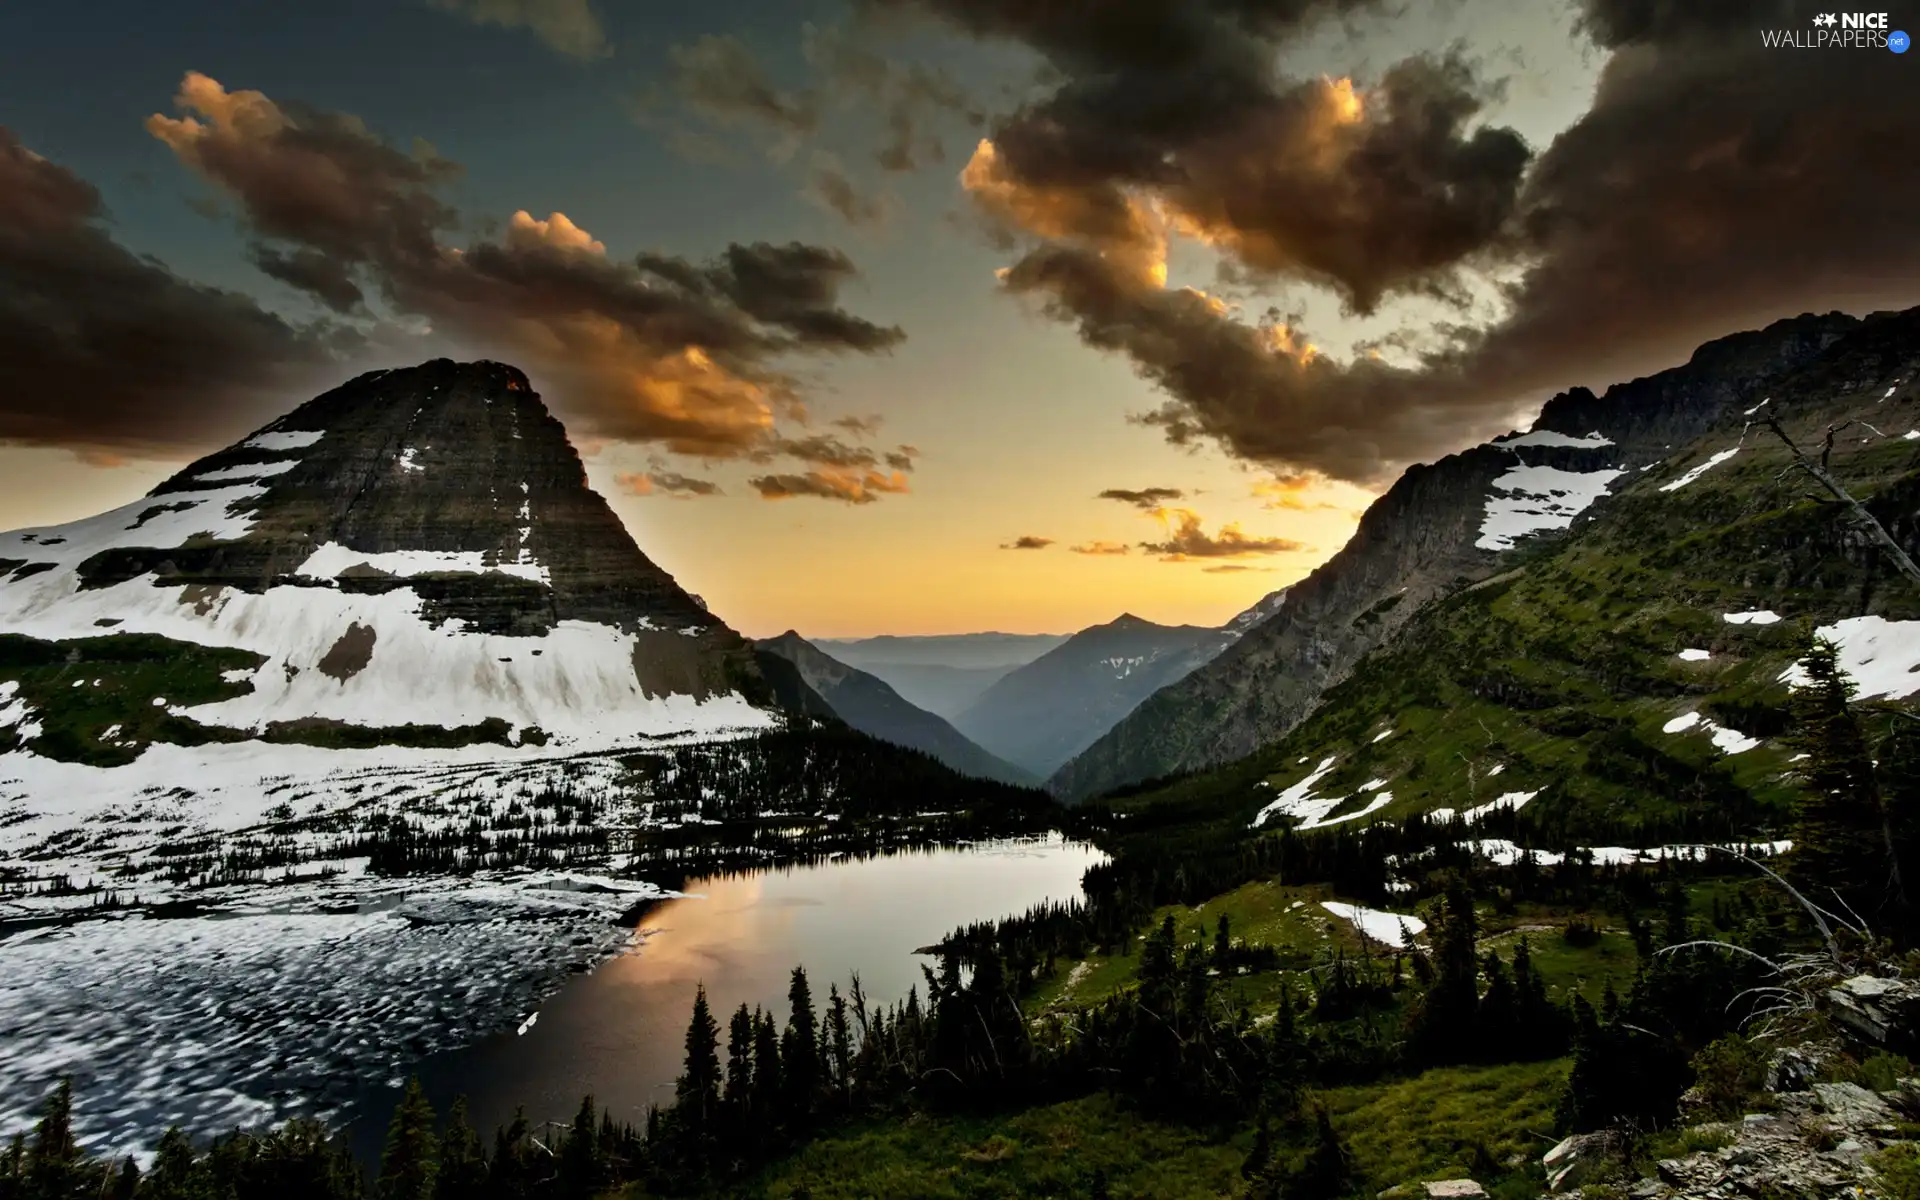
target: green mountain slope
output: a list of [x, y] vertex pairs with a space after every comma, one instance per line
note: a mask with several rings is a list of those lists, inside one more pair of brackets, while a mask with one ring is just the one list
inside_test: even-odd
[[[1226, 768], [1144, 791], [1121, 803], [1184, 800], [1250, 819], [1271, 804], [1273, 824], [1289, 817], [1314, 825], [1451, 808], [1456, 812], [1526, 794], [1526, 826], [1571, 842], [1638, 824], [1656, 836], [1721, 836], [1773, 828], [1790, 796], [1787, 755], [1777, 747], [1786, 672], [1809, 631], [1864, 617], [1917, 624], [1882, 627], [1877, 650], [1856, 635], [1847, 645], [1865, 695], [1920, 693], [1920, 675], [1904, 669], [1920, 659], [1920, 596], [1835, 506], [1816, 504], [1777, 439], [1740, 412], [1620, 486], [1560, 540], [1511, 555], [1498, 575], [1459, 588], [1418, 610], [1389, 642], [1367, 656], [1284, 739]], [[1920, 432], [1920, 388], [1920, 311], [1872, 318], [1802, 369], [1777, 381], [1751, 419], [1776, 414], [1796, 441], [1816, 447], [1830, 422], [1859, 419], [1835, 441], [1831, 468], [1910, 551], [1920, 550]], [[1727, 620], [1759, 611], [1781, 618]]]
[[1413, 466], [1369, 508], [1349, 543], [1289, 591], [1285, 605], [1214, 660], [1151, 696], [1052, 776], [1048, 787], [1064, 798], [1082, 798], [1147, 779], [1203, 769], [1240, 758], [1292, 729], [1368, 653], [1386, 642], [1419, 606], [1502, 569], [1508, 545], [1551, 540], [1612, 471], [1616, 491], [1649, 464], [1667, 459], [1731, 414], [1737, 414], [1785, 373], [1798, 369], [1862, 326], [1853, 317], [1833, 314], [1795, 318], [1702, 345], [1685, 365], [1609, 388], [1602, 396], [1578, 387], [1549, 400], [1529, 436], [1475, 446], [1431, 464]]

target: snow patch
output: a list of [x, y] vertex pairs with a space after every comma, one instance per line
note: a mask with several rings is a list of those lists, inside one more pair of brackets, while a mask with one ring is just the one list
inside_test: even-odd
[[1723, 614], [1723, 619], [1727, 624], [1764, 626], [1779, 622], [1782, 618], [1776, 613], [1769, 610], [1758, 610], [1739, 613]]
[[1425, 932], [1425, 922], [1411, 914], [1397, 914], [1334, 901], [1322, 901], [1321, 907], [1336, 917], [1346, 920], [1364, 935], [1392, 948], [1405, 948], [1410, 938]]
[[325, 430], [307, 431], [269, 431], [254, 436], [242, 444], [242, 448], [270, 451], [284, 451], [309, 447], [325, 436]]
[[1686, 732], [1697, 728], [1710, 734], [1713, 744], [1726, 755], [1735, 755], [1755, 748], [1761, 744], [1760, 740], [1727, 727], [1722, 726], [1694, 711], [1669, 720], [1662, 727], [1664, 733], [1673, 734]]
[[1737, 454], [1739, 448], [1735, 447], [1715, 454], [1704, 462], [1693, 467], [1678, 479], [1660, 487], [1661, 492], [1674, 492], [1695, 481], [1709, 470], [1729, 460]]
[[[1815, 634], [1836, 644], [1840, 668], [1856, 682], [1859, 699], [1880, 698], [1899, 699], [1920, 691], [1920, 621], [1890, 621], [1878, 616], [1859, 616], [1818, 628]], [[1781, 674], [1781, 681], [1795, 687], [1805, 686], [1807, 678], [1798, 662]]]
[[[491, 552], [478, 550], [446, 551], [405, 550], [373, 553], [352, 550], [338, 543], [328, 542], [319, 547], [296, 569], [295, 574], [309, 578], [332, 579], [355, 567], [367, 567], [388, 575], [405, 577], [433, 573], [505, 573], [545, 584], [551, 581], [546, 566], [530, 561], [487, 561], [495, 557]], [[520, 559], [528, 558], [527, 552], [521, 551]]]
[[1551, 467], [1520, 465], [1491, 481], [1494, 491], [1505, 495], [1488, 495], [1477, 548], [1499, 551], [1511, 548], [1519, 538], [1542, 531], [1568, 528], [1576, 516], [1606, 494], [1611, 482], [1625, 472], [1616, 469], [1587, 472], [1574, 472]]
[[1711, 657], [1709, 651], [1702, 649], [1688, 648], [1680, 651], [1676, 656], [1685, 661], [1705, 661]]
[[1530, 792], [1518, 791], [1505, 793], [1494, 800], [1467, 810], [1461, 815], [1463, 820], [1470, 822], [1479, 820], [1496, 811], [1520, 809], [1539, 794], [1539, 789]]
[[413, 447], [406, 447], [398, 457], [397, 464], [402, 470], [410, 472], [423, 472], [425, 468], [417, 463], [418, 448]]
[[1771, 397], [1765, 398], [1756, 405], [1744, 411], [1742, 415], [1750, 417], [1754, 415], [1763, 407], [1769, 403]]
[[1543, 447], [1598, 448], [1616, 444], [1596, 430], [1583, 437], [1576, 437], [1552, 431], [1541, 430], [1493, 441], [1490, 445], [1498, 447]]
[[1387, 729], [1376, 735], [1372, 740], [1373, 743], [1377, 743], [1386, 739], [1394, 734], [1395, 730], [1391, 729]]

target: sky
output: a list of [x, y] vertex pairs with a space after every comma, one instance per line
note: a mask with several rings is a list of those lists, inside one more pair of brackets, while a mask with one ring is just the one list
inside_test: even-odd
[[358, 371], [443, 356], [507, 360], [527, 371], [642, 549], [749, 636], [1071, 631], [1127, 612], [1167, 623], [1217, 624], [1326, 561], [1402, 469], [1520, 427], [1558, 390], [1624, 381], [1682, 361], [1703, 340], [1802, 312], [1911, 306], [1920, 276], [1920, 59], [1879, 45], [1768, 47], [1764, 31], [1812, 32], [1815, 7], [1776, 0], [751, 0], [335, 0], [328, 4], [91, 0], [0, 8], [0, 527], [67, 521], [133, 499], [169, 473]]

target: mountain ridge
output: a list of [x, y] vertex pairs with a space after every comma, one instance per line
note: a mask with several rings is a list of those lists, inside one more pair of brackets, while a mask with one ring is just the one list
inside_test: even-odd
[[1038, 777], [1001, 760], [970, 740], [942, 717], [911, 704], [883, 680], [837, 660], [791, 629], [776, 637], [756, 640], [756, 649], [792, 664], [803, 681], [841, 721], [864, 734], [927, 753], [963, 775], [1029, 786], [1037, 785]]
[[1694, 439], [1725, 414], [1750, 403], [1749, 391], [1806, 362], [1860, 323], [1858, 319], [1833, 313], [1795, 317], [1705, 343], [1681, 366], [1609, 387], [1601, 397], [1577, 387], [1549, 399], [1532, 428], [1409, 469], [1367, 510], [1348, 545], [1290, 589], [1283, 605], [1215, 659], [1148, 698], [1048, 779], [1049, 790], [1076, 800], [1134, 783], [1231, 762], [1297, 726], [1325, 691], [1424, 604], [1496, 572], [1503, 551], [1571, 527], [1608, 486], [1658, 462], [1674, 447]]

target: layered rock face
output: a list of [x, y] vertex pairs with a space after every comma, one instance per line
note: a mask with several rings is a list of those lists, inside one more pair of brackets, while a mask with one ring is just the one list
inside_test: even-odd
[[1139, 781], [1229, 762], [1285, 735], [1309, 713], [1322, 695], [1427, 602], [1496, 573], [1502, 553], [1534, 537], [1566, 529], [1617, 480], [1652, 464], [1763, 397], [1765, 385], [1804, 365], [1860, 323], [1851, 317], [1832, 314], [1797, 318], [1706, 344], [1683, 366], [1610, 388], [1602, 397], [1580, 387], [1551, 399], [1529, 434], [1513, 435], [1409, 470], [1369, 508], [1347, 546], [1287, 592], [1287, 601], [1210, 663], [1157, 692], [1051, 777], [1048, 788], [1065, 798], [1081, 798]]
[[492, 722], [594, 748], [634, 735], [765, 725], [774, 699], [745, 642], [643, 554], [604, 500], [589, 488], [580, 457], [519, 370], [499, 363], [435, 360], [414, 368], [367, 373], [299, 407], [238, 444], [194, 463], [131, 506], [68, 526], [0, 535], [0, 632], [47, 641], [136, 633], [254, 653], [260, 665], [222, 677], [237, 694], [179, 711], [192, 722], [252, 731], [309, 725], [473, 727]]

